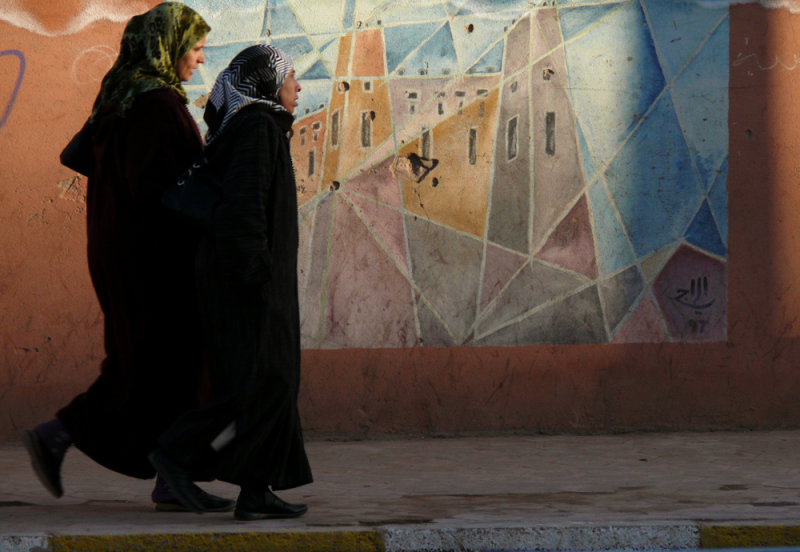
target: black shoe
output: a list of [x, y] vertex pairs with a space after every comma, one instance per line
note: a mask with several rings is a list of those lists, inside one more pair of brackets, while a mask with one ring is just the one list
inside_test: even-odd
[[207, 511], [207, 503], [204, 499], [205, 492], [193, 483], [187, 472], [179, 465], [167, 457], [161, 449], [155, 449], [147, 458], [167, 484], [177, 501], [181, 504], [189, 511], [200, 513]]
[[30, 457], [31, 463], [36, 475], [45, 488], [55, 497], [59, 498], [63, 495], [63, 491], [60, 474], [60, 468], [64, 457], [58, 458], [53, 455], [43, 442], [35, 430], [24, 430], [22, 433], [22, 441]]
[[[233, 510], [235, 506], [235, 501], [209, 494], [198, 487], [199, 492], [197, 497], [203, 506], [203, 511], [208, 512], [227, 512]], [[178, 499], [172, 499], [164, 500], [155, 502], [155, 510], [162, 512], [185, 512], [192, 511], [181, 503]]]
[[268, 490], [258, 492], [246, 491], [243, 489], [240, 493], [237, 501], [234, 516], [237, 520], [248, 521], [265, 519], [286, 518], [292, 518], [301, 516], [308, 510], [307, 505], [303, 504], [291, 504], [284, 501]]

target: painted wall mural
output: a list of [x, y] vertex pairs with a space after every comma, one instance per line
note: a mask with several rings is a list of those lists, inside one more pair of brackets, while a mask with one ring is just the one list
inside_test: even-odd
[[217, 74], [238, 51], [253, 43], [271, 43], [293, 55], [303, 89], [293, 139], [302, 235], [300, 273], [304, 348], [459, 346], [648, 342], [709, 342], [726, 340], [726, 307], [729, 17], [726, 5], [672, 0], [321, 0], [184, 0], [205, 16], [213, 28], [208, 40], [206, 64], [188, 85], [193, 114], [200, 120], [202, 102]]

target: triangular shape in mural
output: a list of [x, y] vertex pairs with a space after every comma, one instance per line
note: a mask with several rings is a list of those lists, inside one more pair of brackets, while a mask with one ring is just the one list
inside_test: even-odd
[[474, 321], [480, 287], [480, 278], [483, 250], [482, 242], [467, 235], [428, 221], [420, 217], [408, 215], [405, 218], [414, 284], [427, 302], [444, 322], [459, 343], [468, 335]]
[[395, 263], [374, 238], [359, 216], [346, 201], [340, 201], [336, 209], [334, 227], [330, 235], [329, 250], [330, 263], [325, 282], [325, 311], [322, 324], [322, 337], [324, 342], [333, 343], [340, 347], [372, 347], [376, 342], [387, 348], [402, 348], [416, 345], [416, 337], [413, 294], [408, 281]]
[[405, 235], [402, 214], [398, 211], [369, 199], [350, 193], [344, 192], [346, 196], [351, 202], [364, 220], [371, 231], [377, 238], [381, 247], [385, 249], [402, 271], [407, 274], [409, 270], [406, 253]]
[[299, 36], [281, 38], [273, 38], [271, 44], [285, 52], [291, 52], [294, 58], [298, 59], [314, 51], [314, 47], [305, 35]]
[[650, 293], [646, 293], [634, 311], [621, 326], [614, 336], [612, 343], [657, 343], [669, 341], [661, 316], [651, 297]]
[[313, 2], [306, 0], [286, 0], [285, 4], [289, 5], [300, 26], [304, 29], [304, 33], [309, 36], [314, 35], [324, 35], [334, 32], [342, 32], [350, 27], [342, 27], [341, 22], [343, 2], [339, 0], [335, 1]]
[[535, 344], [563, 344], [606, 343], [608, 338], [604, 326], [599, 298], [596, 286], [590, 286], [558, 301], [550, 303], [523, 319], [500, 328], [488, 334], [479, 335], [473, 345], [480, 346], [508, 346], [520, 343]]
[[612, 332], [626, 315], [639, 297], [644, 287], [644, 280], [638, 268], [634, 265], [602, 282], [598, 286], [608, 327]]
[[473, 75], [476, 74], [486, 74], [497, 73], [502, 70], [502, 64], [504, 48], [504, 44], [502, 41], [497, 44], [488, 52], [479, 59], [467, 70], [467, 74]]
[[441, 28], [442, 24], [438, 22], [417, 24], [395, 26], [389, 26], [384, 29], [384, 33], [386, 46], [386, 54], [387, 70], [390, 74], [395, 72], [408, 56], [420, 46], [421, 42]]
[[[302, 310], [301, 327], [305, 347], [317, 348], [321, 341], [321, 331], [325, 305], [325, 297], [324, 292], [327, 274], [330, 267], [328, 251], [335, 211], [342, 206], [337, 206], [337, 194], [327, 194], [319, 201], [309, 202], [304, 210], [305, 214], [300, 221], [300, 228], [306, 229], [310, 232], [307, 261], [298, 259], [298, 263], [308, 267], [305, 281], [305, 288], [302, 294], [305, 300], [305, 304]], [[313, 224], [309, 225], [304, 224], [306, 220], [313, 220]]]
[[382, 25], [391, 26], [399, 24], [403, 25], [421, 22], [436, 22], [440, 24], [448, 19], [449, 16], [445, 6], [438, 2], [416, 2], [412, 4], [401, 2], [384, 2], [385, 7], [380, 11], [377, 18], [381, 20]]
[[459, 65], [453, 41], [450, 23], [443, 26], [433, 35], [423, 43], [421, 47], [404, 61], [401, 66], [404, 70], [404, 74], [408, 76], [414, 75], [419, 76], [428, 75], [435, 76], [453, 74], [459, 72]]
[[579, 120], [576, 120], [576, 127], [579, 146], [579, 150], [582, 164], [584, 169], [585, 181], [590, 183], [595, 177], [596, 173], [596, 169], [592, 155], [587, 143]]
[[307, 31], [303, 28], [289, 5], [279, 1], [276, 6], [268, 8], [269, 11], [267, 25], [270, 36], [277, 37], [292, 35], [306, 35]]
[[720, 236], [726, 246], [728, 243], [728, 199], [727, 186], [728, 158], [726, 157], [720, 168], [708, 194], [709, 205], [711, 209], [720, 231]]
[[330, 79], [331, 75], [324, 63], [319, 59], [314, 65], [301, 75], [297, 78], [304, 79]]
[[[503, 35], [504, 28], [508, 23], [504, 20], [486, 16], [455, 17], [451, 25], [454, 47], [462, 70], [471, 68], [489, 53], [497, 49], [498, 45], [502, 46], [503, 40], [497, 38]], [[495, 64], [495, 71], [501, 70], [501, 64]]]
[[382, 11], [387, 4], [386, 0], [358, 0], [356, 4], [354, 15], [355, 20], [361, 22], [362, 26], [374, 26], [379, 21], [383, 24]]
[[[685, 139], [669, 95], [664, 95], [606, 170], [604, 176], [637, 255], [642, 256], [656, 250], [682, 236], [696, 212], [696, 208], [705, 193], [693, 168]], [[652, 181], [654, 175], [660, 175], [658, 182]], [[654, 182], [650, 186], [643, 183]]]
[[716, 177], [716, 172], [728, 154], [728, 140], [719, 138], [728, 136], [728, 112], [729, 104], [728, 91], [729, 77], [727, 67], [720, 72], [718, 58], [719, 52], [728, 49], [729, 33], [727, 27], [720, 25], [683, 72], [672, 83], [670, 94], [688, 146], [695, 161], [704, 189], [708, 189]]
[[686, 232], [685, 238], [687, 242], [700, 248], [720, 256], [726, 256], [726, 247], [722, 240], [715, 220], [709, 207], [708, 202], [704, 200], [701, 205], [699, 211]]
[[525, 256], [507, 250], [490, 243], [486, 247], [484, 272], [481, 292], [480, 305], [482, 311], [501, 292], [513, 277], [528, 260]]
[[[344, 5], [344, 9], [342, 13], [342, 29], [347, 30], [353, 29], [355, 21], [355, 15], [357, 0], [343, 0]], [[321, 2], [316, 2], [313, 4], [318, 4]]]
[[589, 195], [593, 220], [600, 273], [604, 275], [612, 273], [632, 263], [635, 259], [631, 245], [618, 218], [616, 209], [609, 198], [602, 180], [597, 180], [589, 188]]
[[677, 10], [675, 3], [662, 0], [642, 0], [644, 5], [653, 38], [657, 48], [667, 80], [671, 80], [687, 63], [723, 18], [727, 16], [729, 9], [727, 3], [721, 3], [716, 6], [707, 3], [703, 6], [699, 3], [685, 2]]
[[589, 29], [600, 22], [614, 12], [620, 9], [620, 5], [615, 3], [603, 4], [585, 6], [574, 6], [564, 5], [559, 8], [559, 18], [561, 23], [562, 33], [565, 41], [571, 40], [577, 35]]
[[[585, 8], [589, 10], [611, 9], [606, 19], [586, 32], [565, 43], [566, 64], [569, 69], [569, 84], [574, 112], [581, 123], [583, 133], [598, 166], [609, 163], [662, 93], [666, 84], [644, 15], [638, 2], [627, 3]], [[559, 12], [563, 27], [573, 10], [567, 9]], [[597, 60], [603, 60], [603, 71], [598, 70]]]
[[646, 281], [650, 284], [658, 276], [663, 268], [670, 259], [681, 242], [674, 242], [665, 246], [641, 260], [641, 268]]
[[455, 341], [452, 335], [445, 326], [443, 322], [431, 308], [426, 303], [418, 293], [415, 293], [415, 299], [417, 311], [417, 318], [420, 329], [419, 345], [425, 346], [442, 347], [450, 347], [460, 344]]
[[591, 279], [596, 279], [598, 274], [594, 243], [586, 196], [582, 195], [570, 211], [557, 226], [535, 257], [552, 263], [583, 275]]
[[342, 189], [352, 191], [358, 194], [372, 198], [378, 201], [399, 209], [402, 205], [401, 190], [400, 184], [392, 173], [391, 167], [396, 157], [391, 156], [373, 166], [363, 170], [354, 177], [341, 183]]
[[539, 261], [533, 260], [517, 273], [511, 281], [501, 292], [481, 315], [479, 333], [491, 332], [494, 328], [501, 327], [555, 298], [566, 296], [585, 284], [586, 280], [572, 273], [554, 268]]

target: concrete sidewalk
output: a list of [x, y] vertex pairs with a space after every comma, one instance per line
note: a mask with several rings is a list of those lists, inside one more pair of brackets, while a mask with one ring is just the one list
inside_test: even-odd
[[[33, 474], [20, 443], [0, 444], [0, 551], [39, 550], [382, 550], [386, 551], [651, 550], [729, 547], [800, 546], [800, 431], [741, 432], [634, 434], [607, 436], [519, 436], [343, 442], [311, 441], [307, 447], [316, 481], [307, 487], [279, 493], [286, 500], [308, 503], [310, 512], [296, 520], [237, 522], [231, 514], [156, 513], [148, 499], [153, 482], [127, 478], [101, 468], [74, 449], [68, 453], [63, 470], [65, 496], [57, 501], [47, 494]], [[203, 486], [212, 492], [235, 499], [236, 487], [217, 482]]]

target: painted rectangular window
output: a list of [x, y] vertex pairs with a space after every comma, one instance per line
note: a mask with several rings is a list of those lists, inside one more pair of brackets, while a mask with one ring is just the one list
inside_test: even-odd
[[331, 147], [337, 148], [339, 140], [339, 123], [340, 113], [341, 112], [337, 111], [332, 114], [331, 121], [331, 129], [330, 127], [331, 135]]
[[431, 140], [430, 139], [430, 130], [426, 130], [422, 133], [421, 140], [421, 157], [425, 159], [431, 159], [430, 144]]
[[308, 176], [310, 177], [314, 175], [315, 171], [315, 150], [311, 149], [308, 153]]
[[477, 129], [469, 129], [469, 143], [468, 156], [470, 165], [475, 165], [477, 162]]
[[303, 146], [306, 144], [306, 127], [302, 127], [299, 132], [300, 136], [300, 145]]
[[546, 153], [549, 155], [555, 155], [556, 148], [555, 131], [555, 119], [556, 115], [555, 112], [547, 112], [546, 117]]
[[518, 152], [518, 116], [515, 116], [509, 120], [507, 124], [507, 157], [508, 161], [516, 159]]
[[372, 90], [371, 81], [364, 81], [363, 84], [363, 90], [367, 92], [371, 92]]
[[444, 109], [443, 104], [444, 103], [440, 102], [438, 104], [438, 113], [439, 115], [443, 115], [444, 113]]
[[370, 111], [362, 111], [361, 114], [361, 147], [366, 148], [371, 147], [371, 125], [372, 119]]

